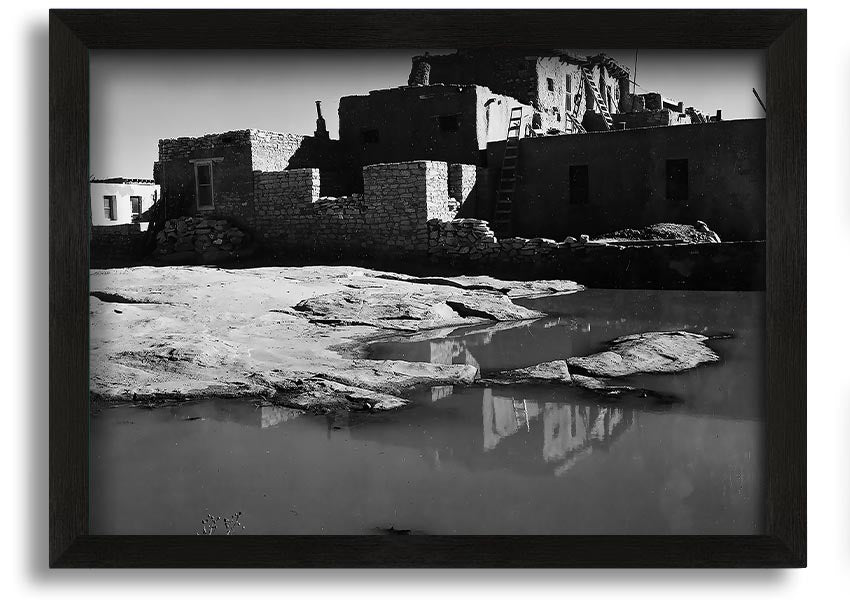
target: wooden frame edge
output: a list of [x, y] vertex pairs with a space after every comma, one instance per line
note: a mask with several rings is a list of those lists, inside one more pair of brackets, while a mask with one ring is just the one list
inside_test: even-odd
[[[50, 56], [49, 259], [50, 276], [49, 391], [49, 565], [56, 567], [105, 566], [221, 566], [222, 555], [228, 559], [227, 566], [386, 566], [709, 567], [802, 567], [806, 565], [805, 466], [805, 326], [806, 10], [756, 11], [718, 11], [766, 15], [768, 23], [760, 36], [734, 38], [733, 47], [749, 47], [746, 41], [771, 36], [768, 52], [768, 147], [767, 381], [768, 398], [767, 536], [436, 536], [420, 537], [253, 536], [202, 540], [184, 536], [87, 536], [88, 520], [88, 49], [95, 48], [200, 47], [194, 44], [152, 43], [150, 30], [131, 34], [126, 44], [116, 45], [122, 30], [113, 26], [108, 37], [101, 36], [103, 18], [115, 24], [161, 21], [165, 13], [186, 15], [187, 11], [129, 11], [53, 10], [50, 14]], [[559, 542], [583, 544], [583, 556], [544, 556], [534, 550], [534, 543], [552, 551], [565, 551]], [[273, 25], [246, 43], [252, 48], [276, 48], [269, 36]], [[250, 14], [253, 23], [262, 11], [204, 11], [204, 19], [222, 18], [224, 12]], [[505, 564], [504, 557], [520, 548], [528, 554], [522, 564]], [[372, 46], [352, 44], [337, 34], [331, 47], [374, 47], [376, 36], [370, 36]], [[232, 42], [238, 38], [238, 27], [225, 33], [223, 47]], [[315, 33], [295, 40], [294, 47], [307, 47]], [[608, 18], [615, 13], [629, 13], [629, 18], [642, 11], [606, 11]], [[428, 23], [443, 17], [426, 10]], [[331, 543], [348, 554], [326, 550]]]

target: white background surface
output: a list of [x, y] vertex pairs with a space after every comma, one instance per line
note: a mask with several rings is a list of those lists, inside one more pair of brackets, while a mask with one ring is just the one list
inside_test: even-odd
[[[597, 7], [793, 7], [808, 4], [809, 82], [812, 108], [808, 117], [808, 271], [809, 275], [808, 370], [808, 569], [779, 571], [356, 571], [158, 571], [50, 571], [46, 570], [47, 514], [47, 221], [47, 113], [47, 7], [115, 7], [121, 2], [30, 2], [5, 4], [2, 16], [3, 74], [1, 100], [4, 106], [2, 221], [0, 225], [4, 279], [2, 345], [4, 386], [2, 508], [2, 588], [5, 597], [120, 598], [181, 597], [230, 598], [247, 594], [272, 597], [333, 594], [353, 598], [431, 598], [435, 595], [496, 598], [541, 596], [606, 598], [748, 598], [845, 597], [850, 579], [850, 403], [848, 358], [844, 342], [848, 337], [850, 209], [847, 191], [850, 186], [850, 11], [839, 2], [620, 2], [570, 3], [570, 8]], [[440, 2], [412, 3], [406, 7], [566, 7], [566, 2]], [[282, 2], [205, 2], [179, 2], [180, 7], [280, 7]], [[302, 7], [380, 6], [393, 8], [393, 3], [337, 3], [315, 0]], [[128, 8], [176, 7], [172, 3], [135, 1]]]

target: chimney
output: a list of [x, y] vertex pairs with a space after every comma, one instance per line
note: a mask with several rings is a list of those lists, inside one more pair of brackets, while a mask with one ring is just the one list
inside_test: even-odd
[[715, 119], [715, 121], [719, 121], [718, 122], [722, 120], [722, 111], [721, 109], [717, 109]]
[[411, 71], [408, 82], [408, 86], [426, 86], [430, 84], [430, 75], [431, 67], [427, 55], [414, 57]]
[[326, 124], [321, 112], [321, 100], [315, 101], [317, 113], [316, 128], [314, 135], [317, 138], [329, 139], [329, 134], [326, 127]]

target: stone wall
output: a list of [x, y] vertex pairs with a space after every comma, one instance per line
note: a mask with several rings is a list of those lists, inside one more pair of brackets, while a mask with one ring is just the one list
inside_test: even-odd
[[497, 238], [486, 221], [475, 219], [429, 220], [429, 259], [432, 263], [467, 273], [483, 273], [518, 279], [547, 278], [562, 278], [578, 281], [591, 287], [673, 289], [764, 290], [765, 242], [620, 244], [578, 241], [572, 237], [560, 242], [545, 238]]
[[[251, 134], [249, 129], [195, 137], [184, 137], [160, 140], [158, 161], [154, 167], [155, 180], [161, 185], [162, 195], [166, 203], [166, 214], [170, 217], [195, 215], [227, 217], [241, 226], [250, 225], [252, 217], [252, 196], [253, 192]], [[198, 207], [196, 197], [194, 160], [213, 159], [212, 178], [214, 199], [212, 207]]]
[[318, 169], [299, 169], [270, 172], [255, 172], [255, 232], [260, 241], [273, 253], [304, 256], [348, 258], [368, 255], [380, 258], [426, 258], [428, 250], [428, 219], [451, 219], [454, 215], [449, 206], [447, 164], [427, 161], [371, 165], [364, 169], [364, 193], [337, 198], [321, 196]]
[[629, 129], [652, 127], [674, 126], [679, 125], [688, 125], [692, 123], [691, 116], [665, 108], [664, 109], [648, 111], [639, 111], [612, 115], [612, 119], [614, 123], [614, 129], [622, 128]]
[[90, 243], [91, 261], [93, 265], [132, 261], [139, 259], [144, 249], [143, 245], [147, 231], [147, 223], [136, 223], [107, 226], [92, 226], [90, 230]]
[[428, 221], [432, 219], [449, 220], [454, 216], [449, 206], [447, 164], [442, 162], [426, 161], [370, 165], [363, 168], [365, 210], [368, 216], [369, 229], [367, 242], [372, 250], [388, 256], [428, 256]]
[[[241, 227], [252, 227], [254, 218], [254, 171], [278, 171], [297, 168], [318, 168], [321, 173], [321, 186], [323, 193], [336, 195], [353, 186], [348, 166], [349, 162], [338, 141], [301, 135], [250, 129], [193, 137], [185, 137], [159, 140], [159, 159], [154, 166], [155, 179], [161, 186], [169, 217], [196, 215], [227, 218]], [[197, 207], [194, 163], [205, 159], [213, 160], [212, 171], [214, 202], [212, 207]]]
[[465, 203], [472, 198], [476, 191], [477, 167], [473, 165], [459, 164], [451, 164], [448, 168], [448, 193], [450, 197], [457, 201], [458, 208], [462, 208]]
[[544, 238], [521, 238], [515, 237], [498, 240], [487, 221], [466, 218], [448, 221], [436, 219], [428, 221], [429, 235], [429, 260], [434, 263], [446, 263], [461, 267], [478, 265], [496, 268], [502, 270], [509, 270], [514, 267], [531, 264], [553, 268], [562, 251], [570, 248], [571, 244]]

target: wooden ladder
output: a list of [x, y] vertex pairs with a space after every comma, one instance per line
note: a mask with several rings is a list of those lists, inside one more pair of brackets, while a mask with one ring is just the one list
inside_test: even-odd
[[613, 126], [613, 120], [608, 109], [607, 104], [602, 98], [598, 87], [593, 80], [592, 76], [587, 67], [581, 67], [581, 71], [584, 78], [588, 84], [594, 96], [595, 101], [601, 112], [606, 124], [606, 129], [610, 130]]
[[494, 230], [498, 237], [511, 237], [513, 228], [513, 215], [512, 206], [516, 183], [516, 173], [519, 150], [519, 144], [523, 107], [513, 107], [510, 114], [505, 147], [501, 169], [499, 185], [497, 192], [494, 220]]

